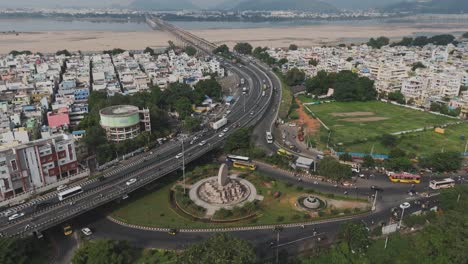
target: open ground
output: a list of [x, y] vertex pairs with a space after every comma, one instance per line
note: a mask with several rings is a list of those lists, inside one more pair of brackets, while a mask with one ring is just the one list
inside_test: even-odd
[[[386, 154], [390, 149], [380, 144], [379, 137], [386, 133], [391, 133], [441, 125], [460, 121], [450, 118], [377, 101], [370, 102], [333, 102], [314, 105], [305, 105], [308, 109], [331, 129], [330, 143], [338, 150], [353, 152], [374, 153]], [[468, 123], [459, 125], [447, 126], [445, 134], [437, 134], [432, 129], [422, 132], [417, 132], [399, 136], [398, 147], [416, 154], [424, 155], [443, 150], [447, 151], [451, 150], [463, 152], [465, 142], [460, 139], [462, 134], [468, 134]], [[328, 131], [320, 129], [319, 135], [315, 135], [317, 140], [324, 141], [328, 140]], [[302, 102], [311, 102], [310, 98], [300, 96]]]
[[[365, 201], [355, 200], [349, 197], [339, 197], [335, 196], [329, 197], [325, 194], [321, 194], [315, 193], [311, 190], [304, 190], [266, 176], [259, 173], [246, 173], [243, 177], [253, 183], [257, 189], [257, 193], [265, 197], [259, 204], [259, 209], [255, 218], [251, 218], [233, 223], [214, 223], [194, 221], [180, 214], [176, 209], [172, 208], [169, 199], [170, 190], [178, 180], [174, 177], [151, 191], [142, 190], [130, 195], [130, 198], [123, 203], [112, 208], [111, 216], [116, 219], [126, 223], [131, 224], [153, 227], [178, 228], [206, 228], [281, 224], [308, 221], [334, 217], [344, 213], [348, 214], [352, 213], [363, 212], [368, 209], [369, 204]], [[326, 208], [320, 216], [315, 212], [311, 213], [303, 212], [296, 203], [298, 198], [309, 193], [319, 196], [326, 201], [330, 206]], [[198, 175], [190, 174], [195, 180], [188, 180], [191, 182], [205, 177], [212, 176], [215, 170], [205, 170], [197, 168], [197, 173], [208, 173], [208, 175]]]

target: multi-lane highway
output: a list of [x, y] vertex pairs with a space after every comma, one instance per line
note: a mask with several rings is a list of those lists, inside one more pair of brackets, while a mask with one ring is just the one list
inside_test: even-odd
[[[5, 217], [0, 218], [0, 231], [2, 236], [26, 236], [49, 228], [106, 203], [117, 199], [182, 167], [182, 162], [188, 163], [202, 156], [206, 153], [222, 145], [224, 139], [238, 128], [256, 125], [261, 120], [271, 120], [272, 113], [270, 105], [275, 87], [269, 75], [264, 68], [250, 64], [243, 66], [224, 62], [224, 66], [230, 71], [245, 79], [249, 92], [245, 95], [240, 95], [233, 105], [229, 108], [230, 112], [227, 116], [229, 124], [218, 131], [210, 129], [191, 135], [185, 139], [181, 138], [167, 143], [148, 153], [142, 154], [142, 158], [127, 164], [116, 167], [99, 179], [93, 179], [79, 184], [84, 192], [60, 202], [56, 192], [32, 200], [13, 209], [18, 212], [25, 213], [22, 217], [10, 221]], [[270, 83], [272, 88], [268, 89], [262, 96], [262, 85], [264, 81]], [[176, 158], [177, 154], [182, 152], [184, 148], [184, 157]], [[126, 184], [129, 179], [137, 179], [133, 184]], [[196, 136], [196, 141], [190, 144]]]

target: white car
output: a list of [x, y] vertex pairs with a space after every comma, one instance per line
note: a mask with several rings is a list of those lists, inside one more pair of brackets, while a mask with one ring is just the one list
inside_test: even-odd
[[223, 131], [224, 133], [228, 132], [229, 129], [228, 128], [224, 128]]
[[57, 187], [56, 190], [59, 191], [63, 190], [67, 188], [67, 185], [61, 185]]
[[16, 211], [12, 209], [8, 209], [8, 210], [1, 212], [1, 215], [5, 217], [8, 217], [16, 213]]
[[229, 111], [226, 111], [226, 115], [230, 114], [231, 112], [231, 110], [227, 110]]
[[17, 213], [12, 215], [7, 219], [10, 221], [14, 220], [23, 216], [24, 216], [24, 213]]
[[204, 146], [206, 143], [206, 141], [204, 140], [200, 142], [199, 145], [200, 146]]
[[92, 235], [92, 232], [90, 228], [86, 227], [84, 228], [81, 229], [81, 230], [84, 235], [88, 236]]
[[175, 156], [176, 159], [180, 159], [183, 155], [184, 154], [180, 153]]
[[136, 178], [131, 178], [133, 179], [128, 180], [126, 183], [127, 186], [134, 184], [137, 180]]
[[406, 209], [410, 207], [411, 206], [410, 203], [406, 202], [405, 202], [401, 204], [400, 205], [401, 210], [402, 209]]
[[219, 136], [220, 138], [224, 137], [225, 134], [224, 133], [220, 133]]

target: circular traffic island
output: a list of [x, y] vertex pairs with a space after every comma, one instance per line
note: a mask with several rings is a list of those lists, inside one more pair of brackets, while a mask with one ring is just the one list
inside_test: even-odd
[[300, 207], [301, 208], [308, 211], [318, 211], [322, 210], [326, 208], [326, 201], [322, 200], [316, 196], [308, 195], [306, 196], [302, 196], [297, 199], [297, 203]]
[[214, 216], [216, 212], [221, 209], [228, 210], [232, 210], [237, 207], [242, 207], [248, 202], [253, 202], [264, 198], [258, 195], [257, 196], [257, 191], [254, 185], [247, 180], [233, 176], [228, 176], [228, 168], [226, 164], [222, 164], [216, 177], [205, 178], [197, 182], [190, 187], [189, 196], [193, 203], [200, 207], [206, 209], [206, 218], [210, 218]]

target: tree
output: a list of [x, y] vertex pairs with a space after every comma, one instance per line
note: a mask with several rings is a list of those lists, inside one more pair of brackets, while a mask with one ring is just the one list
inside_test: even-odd
[[352, 156], [348, 153], [344, 153], [339, 156], [339, 160], [346, 161], [353, 161], [353, 160]]
[[414, 71], [419, 68], [426, 68], [426, 66], [421, 62], [417, 62], [413, 64], [412, 67], [412, 71]]
[[190, 56], [194, 56], [197, 52], [197, 50], [192, 46], [187, 46], [185, 49], [185, 53]]
[[336, 181], [347, 180], [345, 179], [350, 179], [352, 175], [351, 167], [347, 165], [339, 163], [337, 160], [331, 157], [326, 157], [320, 161], [318, 165], [318, 174], [324, 176], [328, 177]]
[[394, 91], [396, 92], [390, 92], [388, 95], [388, 99], [392, 101], [395, 101], [400, 104], [405, 104], [405, 98], [403, 94], [399, 91]]
[[389, 44], [389, 38], [383, 36], [376, 39], [372, 38], [367, 42], [367, 45], [377, 49], [381, 49], [380, 48]]
[[300, 85], [305, 79], [305, 73], [297, 68], [292, 68], [287, 72], [285, 76], [285, 83], [291, 86], [296, 85]]
[[298, 48], [299, 47], [295, 44], [290, 44], [289, 49], [290, 50], [297, 50]]
[[198, 263], [211, 264], [253, 264], [256, 260], [256, 256], [251, 245], [247, 242], [233, 237], [226, 233], [218, 233], [203, 242], [188, 247], [178, 258], [177, 263], [192, 264]]
[[195, 90], [196, 104], [200, 103], [205, 99], [205, 95], [211, 98], [216, 100], [220, 100], [222, 95], [222, 88], [218, 81], [215, 80], [217, 79], [212, 78], [210, 79], [202, 80], [200, 81], [194, 86]]
[[375, 161], [372, 156], [368, 155], [367, 155], [363, 157], [363, 161], [362, 166], [366, 168], [371, 168], [375, 167]]
[[144, 53], [148, 53], [152, 56], [156, 55], [155, 54], [154, 50], [152, 48], [148, 47], [146, 47], [144, 51]]
[[456, 171], [460, 169], [462, 164], [462, 159], [461, 155], [457, 152], [443, 152], [439, 153], [435, 153], [424, 159], [422, 159], [421, 165], [428, 168], [432, 168], [434, 171], [441, 172], [445, 172]]
[[184, 119], [192, 113], [192, 102], [186, 97], [180, 97], [175, 101], [174, 106], [175, 109], [179, 115], [180, 119]]
[[373, 81], [366, 77], [359, 77], [357, 74], [350, 71], [342, 71], [337, 74], [333, 75], [334, 79], [333, 83], [334, 93], [334, 97], [336, 101], [344, 102], [355, 101], [364, 101], [375, 100], [377, 93], [374, 86], [374, 81]]
[[340, 238], [343, 239], [351, 251], [356, 253], [361, 254], [367, 251], [368, 246], [370, 245], [370, 241], [368, 231], [364, 223], [360, 222], [347, 222], [341, 226], [340, 234]]
[[392, 170], [399, 171], [410, 171], [413, 167], [413, 165], [410, 159], [406, 157], [399, 157], [397, 158], [392, 158], [388, 159], [386, 163], [385, 162], [385, 167]]
[[219, 46], [213, 50], [213, 53], [218, 54], [227, 54], [231, 51], [229, 51], [229, 47], [225, 44], [223, 44]]
[[310, 59], [308, 63], [310, 64], [308, 65], [317, 66], [319, 62], [317, 59], [311, 58], [313, 59]]
[[428, 44], [429, 43], [429, 39], [425, 36], [419, 36], [414, 39], [412, 44], [413, 46], [417, 46], [422, 47]]
[[307, 92], [308, 92], [315, 95], [320, 95], [328, 93], [328, 89], [333, 87], [336, 74], [334, 73], [328, 73], [322, 70], [317, 73], [317, 75], [312, 78], [307, 79], [305, 83], [306, 88]]
[[440, 104], [438, 103], [433, 102], [433, 103], [430, 104], [430, 111], [436, 112], [440, 112], [442, 108]]
[[250, 142], [251, 130], [247, 128], [240, 128], [230, 135], [227, 138], [224, 145], [224, 150], [229, 153], [238, 150], [245, 150], [249, 148], [250, 146]]
[[466, 32], [461, 36], [466, 39], [468, 38], [468, 32]]
[[182, 125], [184, 132], [189, 133], [195, 132], [196, 131], [200, 129], [201, 121], [200, 119], [193, 117], [186, 117]]
[[7, 238], [3, 237], [5, 238], [0, 238], [0, 263], [5, 264], [25, 264], [46, 263], [45, 259], [49, 251], [44, 247], [48, 245], [31, 237], [23, 239], [17, 238]]
[[253, 47], [248, 43], [238, 43], [234, 46], [234, 50], [239, 53], [242, 54], [247, 55], [252, 54], [252, 51]]
[[288, 63], [288, 60], [285, 58], [283, 58], [279, 60], [278, 63], [280, 65], [282, 65]]
[[78, 249], [72, 259], [72, 264], [121, 264], [132, 263], [134, 258], [133, 254], [132, 249], [127, 242], [123, 241], [101, 240], [95, 240], [86, 242]]
[[392, 147], [396, 146], [397, 142], [397, 137], [393, 135], [389, 134], [383, 134], [380, 139], [381, 144], [387, 147]]
[[68, 50], [64, 49], [65, 50], [60, 50], [56, 52], [56, 54], [57, 56], [64, 55], [67, 57], [68, 57], [72, 55]]

